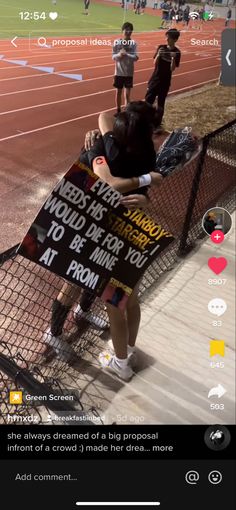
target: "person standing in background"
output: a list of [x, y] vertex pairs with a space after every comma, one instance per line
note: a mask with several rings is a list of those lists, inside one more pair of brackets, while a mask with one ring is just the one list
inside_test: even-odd
[[181, 6], [177, 9], [177, 15], [176, 22], [178, 23], [182, 22], [183, 18], [183, 10]]
[[145, 101], [150, 104], [153, 105], [157, 97], [158, 105], [157, 111], [158, 115], [158, 123], [161, 124], [164, 113], [165, 102], [171, 83], [172, 74], [176, 67], [179, 67], [181, 55], [180, 50], [174, 45], [179, 38], [180, 34], [178, 30], [173, 28], [168, 30], [166, 33], [167, 41], [167, 45], [160, 45], [157, 49], [154, 55], [154, 71], [148, 83], [147, 91], [145, 97]]
[[141, 0], [136, 0], [135, 9], [135, 14], [139, 14], [137, 15], [141, 14]]
[[85, 11], [84, 14], [87, 15], [89, 14], [88, 9], [89, 9], [90, 1], [91, 0], [84, 0], [84, 7]]
[[123, 39], [119, 39], [114, 41], [112, 53], [112, 58], [115, 62], [115, 73], [113, 86], [116, 88], [116, 103], [117, 113], [121, 113], [122, 93], [123, 87], [125, 90], [124, 98], [125, 100], [125, 106], [130, 102], [131, 90], [133, 86], [134, 64], [138, 59], [137, 49], [137, 45], [135, 41], [131, 38], [133, 30], [133, 25], [129, 22], [125, 22], [122, 27]]
[[147, 0], [141, 0], [141, 14], [144, 14], [147, 3]]
[[225, 23], [225, 27], [229, 27], [230, 22], [232, 15], [232, 11], [230, 7], [229, 7], [226, 17]]
[[169, 2], [168, 1], [164, 1], [161, 5], [162, 13], [162, 17], [161, 28], [165, 29], [167, 26], [169, 19], [169, 12], [171, 7]]
[[189, 5], [187, 5], [184, 10], [183, 15], [183, 23], [185, 27], [186, 25], [187, 29], [189, 24], [190, 18], [190, 9]]
[[172, 4], [170, 12], [170, 28], [174, 28], [176, 23], [176, 12], [174, 7]]
[[204, 21], [208, 21], [209, 19], [209, 15], [211, 11], [211, 5], [210, 7], [209, 2], [207, 2], [204, 7]]

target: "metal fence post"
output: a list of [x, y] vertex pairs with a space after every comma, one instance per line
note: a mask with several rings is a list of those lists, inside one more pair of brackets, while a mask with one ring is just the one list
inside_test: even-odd
[[198, 192], [200, 181], [205, 159], [206, 154], [209, 141], [209, 137], [207, 134], [202, 140], [202, 150], [200, 154], [195, 175], [193, 181], [188, 204], [182, 232], [180, 239], [180, 242], [177, 255], [184, 255], [187, 251], [187, 240], [191, 223], [192, 217], [193, 212]]

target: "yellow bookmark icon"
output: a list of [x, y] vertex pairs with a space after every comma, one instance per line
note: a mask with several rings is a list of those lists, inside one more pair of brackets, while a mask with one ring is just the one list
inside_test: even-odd
[[211, 340], [210, 343], [210, 355], [211, 357], [218, 354], [219, 355], [223, 357], [225, 356], [225, 342], [222, 340]]

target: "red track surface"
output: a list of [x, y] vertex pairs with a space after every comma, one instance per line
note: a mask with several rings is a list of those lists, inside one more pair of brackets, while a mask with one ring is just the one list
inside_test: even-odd
[[[63, 48], [39, 48], [31, 42], [31, 49], [28, 40], [17, 39], [18, 47], [14, 49], [9, 40], [0, 41], [0, 53], [10, 60], [27, 60], [28, 65], [54, 67], [54, 75], [0, 60], [0, 128], [1, 198], [0, 215], [5, 237], [0, 242], [0, 252], [19, 241], [32, 220], [49, 190], [57, 180], [59, 175], [64, 174], [77, 155], [83, 143], [84, 134], [89, 128], [96, 127], [98, 114], [103, 110], [114, 109], [114, 90], [112, 86], [114, 65], [111, 59], [111, 46], [86, 46]], [[196, 30], [182, 33], [179, 43], [182, 53], [181, 67], [174, 73], [170, 95], [187, 91], [217, 79], [220, 71], [220, 34], [224, 26], [223, 20], [217, 20], [204, 26], [204, 31]], [[140, 99], [144, 97], [147, 81], [152, 72], [153, 66], [152, 58], [154, 48], [166, 39], [162, 32], [138, 34], [134, 37], [138, 42], [140, 59], [136, 65], [135, 82], [132, 99]], [[197, 39], [219, 39], [219, 46], [193, 46], [190, 41], [193, 37]], [[81, 82], [59, 76], [55, 74], [60, 72], [83, 74], [83, 78]], [[109, 39], [109, 37], [99, 35], [98, 38]]]

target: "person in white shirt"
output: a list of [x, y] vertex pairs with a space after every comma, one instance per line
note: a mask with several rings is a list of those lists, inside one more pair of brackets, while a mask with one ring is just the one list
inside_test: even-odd
[[122, 97], [122, 92], [123, 88], [125, 89], [124, 100], [126, 106], [130, 102], [131, 90], [133, 86], [134, 64], [138, 59], [137, 49], [137, 45], [135, 41], [131, 37], [133, 31], [133, 27], [132, 23], [126, 22], [122, 25], [123, 39], [118, 39], [114, 41], [112, 53], [112, 58], [115, 62], [115, 73], [113, 86], [117, 89], [116, 92], [116, 103], [117, 113], [120, 113], [121, 109]]

